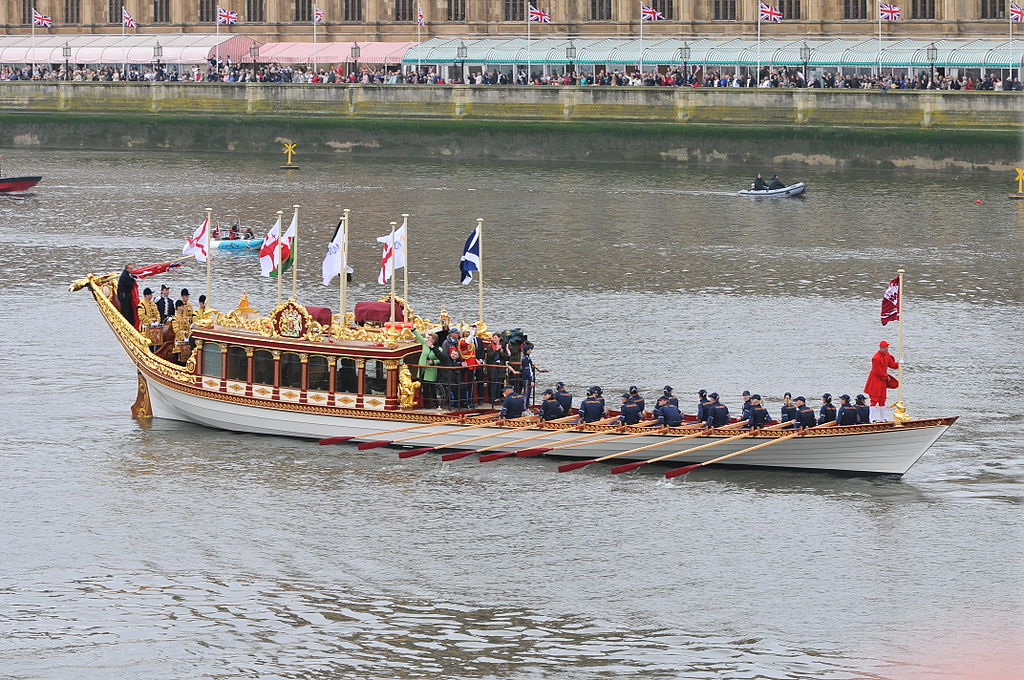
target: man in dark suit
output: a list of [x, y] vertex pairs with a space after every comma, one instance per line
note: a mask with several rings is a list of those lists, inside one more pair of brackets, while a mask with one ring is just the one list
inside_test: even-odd
[[170, 317], [174, 316], [175, 310], [175, 301], [169, 296], [169, 288], [166, 284], [161, 286], [160, 296], [157, 301], [157, 307], [160, 314], [160, 321], [164, 322]]

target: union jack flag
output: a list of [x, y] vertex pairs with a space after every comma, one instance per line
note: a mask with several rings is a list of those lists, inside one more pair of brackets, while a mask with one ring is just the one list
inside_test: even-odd
[[33, 8], [32, 13], [32, 21], [33, 25], [40, 26], [47, 28], [53, 28], [53, 22], [50, 16], [43, 15]]
[[418, 6], [417, 17], [417, 23], [420, 27], [426, 25], [425, 18], [421, 6]]
[[233, 11], [226, 10], [219, 7], [217, 9], [217, 22], [220, 24], [232, 25], [238, 23], [238, 13]]
[[1009, 6], [1010, 16], [1011, 20], [1015, 22], [1024, 23], [1024, 6], [1018, 5], [1015, 3], [1011, 2]]
[[783, 18], [783, 13], [777, 8], [763, 3], [759, 3], [759, 17], [761, 21], [777, 22], [781, 22]]
[[125, 7], [122, 7], [122, 23], [125, 27], [132, 28], [137, 28], [138, 24], [131, 14], [129, 13]]
[[538, 9], [531, 4], [528, 7], [528, 17], [530, 22], [547, 23], [551, 23], [551, 15], [545, 11]]
[[325, 20], [325, 15], [324, 11], [317, 6], [313, 5], [313, 19], [314, 23], [321, 23]]
[[883, 20], [893, 21], [900, 20], [902, 15], [902, 8], [897, 6], [885, 3], [880, 3], [879, 8], [879, 18]]
[[665, 18], [663, 14], [655, 8], [647, 6], [641, 3], [641, 21], [655, 21], [664, 20]]

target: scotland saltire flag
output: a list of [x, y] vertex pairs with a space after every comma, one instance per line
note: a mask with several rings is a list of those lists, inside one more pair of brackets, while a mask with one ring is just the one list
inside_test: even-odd
[[642, 21], [655, 21], [664, 20], [665, 18], [663, 14], [655, 8], [647, 6], [641, 3], [641, 17]]
[[879, 8], [879, 18], [883, 20], [893, 21], [900, 20], [902, 13], [902, 8], [897, 6], [885, 3], [880, 3]]
[[529, 21], [541, 23], [551, 23], [551, 16], [548, 12], [538, 9], [531, 4], [528, 6], [528, 13]]
[[122, 10], [122, 23], [124, 27], [131, 28], [137, 28], [138, 24], [134, 18], [127, 10], [123, 5]]
[[43, 15], [33, 8], [32, 13], [32, 19], [33, 25], [40, 26], [47, 28], [53, 28], [53, 22], [50, 16]]
[[461, 284], [469, 284], [473, 279], [472, 271], [479, 271], [481, 262], [480, 253], [480, 235], [481, 227], [478, 225], [469, 236], [464, 247], [464, 251], [460, 260]]
[[1010, 16], [1011, 20], [1015, 22], [1024, 23], [1024, 6], [1011, 2], [1009, 6]]
[[217, 10], [218, 11], [217, 18], [218, 23], [230, 25], [237, 24], [238, 20], [238, 16], [237, 12], [231, 11], [218, 7]]
[[783, 18], [783, 14], [780, 10], [773, 6], [768, 5], [764, 3], [759, 3], [760, 21], [781, 22]]

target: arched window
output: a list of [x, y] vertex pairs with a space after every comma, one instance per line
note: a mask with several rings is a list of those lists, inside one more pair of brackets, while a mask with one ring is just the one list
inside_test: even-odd
[[203, 363], [203, 374], [211, 377], [218, 378], [222, 377], [222, 354], [220, 345], [212, 342], [208, 342], [203, 345], [202, 355]]
[[299, 355], [294, 353], [282, 353], [280, 360], [280, 387], [284, 387], [296, 389], [301, 388], [301, 363]]
[[356, 394], [358, 389], [358, 379], [354, 359], [348, 358], [339, 358], [337, 361], [336, 392], [349, 393]]
[[272, 353], [266, 350], [255, 350], [253, 357], [254, 370], [253, 373], [253, 382], [266, 385], [274, 385], [274, 361]]
[[309, 356], [308, 363], [308, 381], [307, 390], [326, 391], [329, 389], [329, 364], [326, 357], [317, 355]]
[[228, 350], [227, 378], [231, 380], [246, 381], [248, 378], [248, 358], [244, 348], [235, 346], [231, 346]]

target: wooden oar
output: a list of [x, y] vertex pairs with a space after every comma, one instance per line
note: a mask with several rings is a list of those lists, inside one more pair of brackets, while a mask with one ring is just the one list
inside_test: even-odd
[[[551, 447], [538, 447], [521, 450], [516, 452], [517, 457], [530, 457], [553, 451], [607, 441], [614, 439], [618, 440], [642, 436], [649, 436], [653, 433], [661, 431], [657, 429], [651, 429], [645, 432], [625, 434], [616, 434], [593, 440], [588, 438], [604, 435], [608, 435], [608, 431], [591, 432], [586, 434], [564, 440]], [[640, 422], [633, 425], [625, 425], [617, 428], [612, 432], [621, 432], [627, 427], [649, 427], [657, 423], [656, 419]]]
[[[506, 446], [553, 435], [562, 432], [571, 432], [581, 429], [587, 425], [598, 425], [609, 424], [618, 420], [617, 415], [603, 420], [590, 423], [581, 423], [573, 428], [549, 431], [539, 434], [509, 442], [505, 442], [496, 444], [469, 452], [467, 455], [474, 453], [480, 453], [501, 446]], [[480, 456], [479, 462], [487, 462], [498, 459], [517, 454], [517, 451], [492, 453]], [[550, 422], [563, 422], [570, 419], [576, 420], [577, 416], [569, 416], [569, 417]], [[452, 456], [463, 457], [463, 454], [446, 454], [446, 456]], [[588, 433], [587, 437], [597, 434], [604, 434], [604, 432]], [[451, 460], [455, 459], [442, 456], [442, 460]]]
[[[417, 434], [406, 437], [390, 440], [363, 442], [356, 445], [359, 450], [366, 450], [388, 445], [394, 443], [415, 439], [421, 436]], [[498, 420], [497, 415], [487, 416], [485, 421], [478, 421], [474, 418], [473, 422], [479, 422], [479, 424], [456, 428], [432, 434], [446, 434], [484, 427], [491, 425]]]
[[[487, 451], [497, 447], [529, 440], [545, 437], [564, 430], [547, 430], [539, 434], [534, 435], [509, 442], [502, 442], [479, 449], [459, 452], [454, 452], [445, 454], [441, 456], [442, 461], [449, 461], [461, 459], [476, 453]], [[529, 429], [543, 428], [545, 423], [559, 423], [577, 420], [577, 416], [566, 416], [566, 417], [550, 421], [541, 421], [535, 425], [531, 425]]]
[[[612, 474], [619, 474], [633, 470], [643, 465], [668, 459], [696, 451], [708, 448], [732, 441], [753, 436], [760, 430], [752, 430], [752, 431], [731, 437], [726, 438], [688, 449], [643, 461], [639, 461], [618, 466], [611, 469]], [[764, 428], [773, 430], [782, 428], [789, 425], [794, 421], [786, 421], [786, 422]]]
[[425, 423], [372, 433], [361, 435], [340, 436], [324, 438], [319, 440], [319, 445], [327, 445], [345, 442], [355, 438], [373, 437], [401, 432], [416, 429], [438, 425], [448, 425], [459, 422], [462, 422], [460, 418]]
[[[605, 456], [595, 459], [581, 461], [577, 461], [559, 466], [558, 471], [565, 472], [581, 468], [596, 462], [601, 462], [645, 450], [697, 437], [706, 436], [707, 432], [702, 430], [693, 434], [665, 439], [665, 440], [633, 449]], [[680, 429], [686, 429], [694, 427], [701, 427], [704, 423], [696, 423], [696, 424], [685, 426]], [[735, 427], [746, 423], [746, 420], [741, 422], [725, 427]]]
[[[506, 432], [513, 432], [536, 428], [536, 421], [524, 426], [509, 428], [504, 428], [497, 432], [493, 432], [457, 441], [431, 447], [413, 449], [400, 452], [399, 457], [403, 459], [417, 456], [432, 451], [440, 449], [447, 448], [491, 437], [497, 436]], [[483, 427], [488, 425], [482, 425], [476, 427]], [[494, 423], [487, 424], [493, 426]]]
[[[771, 445], [775, 443], [801, 435], [806, 430], [801, 430], [792, 434], [781, 437], [729, 454], [720, 457], [706, 462], [690, 465], [668, 471], [665, 476], [670, 479], [682, 475], [686, 474], [695, 469], [746, 453]], [[830, 421], [807, 429], [823, 428], [835, 425], [837, 421]]]

